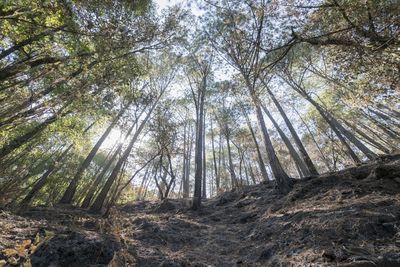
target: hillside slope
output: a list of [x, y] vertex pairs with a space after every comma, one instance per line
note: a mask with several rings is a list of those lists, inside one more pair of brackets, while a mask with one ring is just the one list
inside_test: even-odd
[[205, 201], [203, 209], [199, 212], [191, 211], [183, 200], [169, 200], [162, 202], [137, 202], [113, 210], [109, 219], [103, 219], [80, 210], [63, 207], [53, 208], [36, 208], [18, 216], [5, 211], [0, 214], [0, 244], [2, 264], [31, 262], [33, 266], [115, 266], [350, 266], [358, 267], [379, 266], [400, 266], [400, 159], [388, 158], [335, 173], [296, 181], [293, 191], [286, 196], [280, 195], [271, 182], [242, 188]]

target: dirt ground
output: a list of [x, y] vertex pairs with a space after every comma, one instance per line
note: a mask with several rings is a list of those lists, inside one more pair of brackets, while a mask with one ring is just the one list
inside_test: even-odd
[[335, 173], [295, 181], [294, 189], [286, 196], [279, 193], [272, 182], [242, 188], [205, 201], [201, 211], [191, 211], [187, 200], [167, 200], [163, 202], [137, 202], [113, 209], [108, 219], [86, 213], [82, 210], [64, 207], [48, 208], [34, 208], [18, 215], [8, 211], [0, 211], [0, 266], [162, 266], [166, 267], [193, 266], [293, 266], [400, 267], [400, 159], [388, 158]]

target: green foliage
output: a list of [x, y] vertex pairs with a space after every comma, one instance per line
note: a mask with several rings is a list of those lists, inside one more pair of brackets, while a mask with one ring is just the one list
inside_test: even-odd
[[[317, 168], [322, 171], [339, 169], [350, 164], [344, 145], [321, 112], [335, 119], [376, 153], [398, 150], [400, 124], [398, 115], [399, 79], [399, 6], [396, 1], [353, 1], [347, 0], [317, 1], [320, 6], [313, 6], [306, 0], [272, 1], [211, 0], [198, 2], [203, 15], [198, 18], [180, 4], [159, 12], [151, 0], [80, 0], [64, 1], [42, 0], [5, 0], [0, 3], [0, 162], [0, 185], [10, 189], [0, 201], [18, 203], [34, 185], [39, 177], [53, 166], [57, 167], [34, 200], [33, 205], [53, 205], [57, 202], [96, 142], [120, 112], [124, 110], [113, 128], [121, 137], [109, 136], [106, 142], [120, 144], [122, 152], [151, 105], [164, 92], [150, 119], [127, 161], [126, 168], [111, 188], [108, 198], [129, 180], [131, 173], [141, 167], [150, 156], [157, 155], [149, 164], [155, 171], [141, 189], [137, 179], [143, 178], [144, 170], [134, 180], [135, 187], [127, 186], [122, 194], [120, 203], [142, 197], [148, 185], [148, 197], [157, 198], [155, 179], [159, 182], [166, 170], [168, 182], [174, 176], [172, 197], [183, 193], [179, 186], [185, 176], [192, 185], [195, 146], [200, 112], [200, 100], [204, 97], [206, 149], [205, 155], [207, 184], [211, 185], [220, 179], [220, 190], [229, 190], [232, 186], [227, 159], [231, 155], [233, 167], [242, 185], [252, 170], [258, 182], [261, 169], [257, 161], [261, 158], [266, 164], [274, 153], [290, 175], [297, 173], [293, 159], [270, 121], [262, 114], [276, 152], [266, 154], [264, 136], [255, 122], [261, 118], [254, 111], [255, 104], [265, 104], [289, 139], [294, 139], [266, 89], [271, 88], [299, 135]], [[110, 148], [103, 145], [83, 173], [78, 185], [75, 204], [79, 204], [100, 169], [106, 165]], [[358, 156], [364, 156], [346, 136], [345, 140]], [[107, 172], [97, 189], [104, 185], [108, 177]], [[242, 106], [249, 117], [249, 125], [243, 114]], [[229, 152], [226, 146], [227, 138], [232, 146]], [[257, 153], [256, 146], [260, 148], [261, 157]], [[114, 161], [108, 172], [116, 166]], [[63, 152], [68, 152], [60, 161]], [[163, 190], [168, 185], [163, 181]], [[249, 128], [253, 128], [255, 139]]]

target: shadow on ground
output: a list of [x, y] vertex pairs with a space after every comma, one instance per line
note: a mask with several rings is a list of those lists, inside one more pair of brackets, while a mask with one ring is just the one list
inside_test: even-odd
[[0, 259], [9, 264], [12, 257], [18, 263], [30, 261], [33, 266], [120, 266], [289, 266], [396, 267], [400, 265], [400, 159], [382, 159], [375, 162], [344, 170], [340, 172], [302, 180], [296, 180], [294, 188], [287, 196], [280, 195], [271, 182], [242, 188], [205, 201], [201, 212], [190, 211], [188, 200], [167, 200], [161, 203], [153, 202], [138, 202], [126, 205], [113, 210], [109, 219], [89, 215], [84, 211], [66, 207], [33, 209], [20, 216], [4, 211], [0, 215], [0, 248], [2, 252]]

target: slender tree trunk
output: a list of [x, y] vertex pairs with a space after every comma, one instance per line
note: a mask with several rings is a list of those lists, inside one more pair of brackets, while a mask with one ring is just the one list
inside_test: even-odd
[[343, 136], [341, 132], [337, 127], [337, 126], [328, 116], [319, 104], [314, 101], [309, 97], [307, 95], [305, 96], [304, 96], [317, 110], [321, 116], [328, 124], [333, 131], [339, 139], [342, 144], [345, 148], [346, 153], [353, 161], [353, 162], [357, 164], [362, 162], [361, 161], [347, 142]]
[[327, 122], [331, 127], [342, 143], [346, 148], [347, 152], [356, 164], [362, 162], [347, 143], [342, 135], [342, 134], [370, 159], [374, 159], [378, 156], [374, 153], [358, 140], [351, 132], [346, 129], [327, 111], [319, 104], [310, 97], [304, 90], [300, 88], [300, 86], [296, 84], [292, 84], [291, 82], [287, 82], [288, 85], [302, 96], [315, 107], [320, 114]]
[[202, 198], [205, 199], [207, 198], [206, 189], [206, 159], [205, 140], [205, 119], [205, 110], [202, 118], [203, 128], [202, 140], [203, 144], [202, 145], [203, 163], [203, 167], [202, 182]]
[[[131, 183], [138, 173], [146, 167], [155, 157], [152, 157], [151, 159], [147, 161], [144, 165], [137, 170], [135, 172], [126, 183], [119, 188], [119, 183], [114, 193], [111, 198], [106, 210], [105, 215], [108, 215], [110, 209], [116, 202], [120, 197], [124, 189]], [[148, 168], [147, 168], [144, 175], [146, 176], [148, 171]]]
[[[184, 134], [183, 149], [183, 154], [182, 161], [183, 159], [182, 168], [182, 177], [181, 182], [182, 192], [184, 192], [183, 188], [185, 187], [186, 172], [187, 156], [187, 123], [185, 123], [184, 127], [184, 131], [183, 136]], [[189, 197], [189, 193], [186, 197], [184, 193], [182, 194], [183, 198], [188, 197]]]
[[35, 184], [28, 194], [25, 197], [21, 202], [20, 204], [21, 208], [25, 208], [25, 207], [29, 206], [32, 200], [41, 189], [43, 188], [47, 181], [49, 176], [60, 168], [61, 164], [60, 164], [64, 159], [73, 146], [73, 144], [72, 144], [68, 146], [68, 147], [60, 156], [56, 161], [51, 164], [46, 171]]
[[165, 192], [166, 190], [166, 185], [165, 181], [168, 174], [167, 171], [164, 170], [163, 174], [161, 176], [162, 168], [160, 165], [161, 169], [160, 170], [160, 175], [161, 183], [157, 183], [159, 182], [156, 180], [155, 180], [157, 187], [159, 190], [159, 196], [160, 200], [164, 200], [165, 198], [164, 190]]
[[[209, 192], [209, 194], [210, 198], [214, 196], [214, 179], [215, 179], [213, 171], [213, 167], [211, 167], [210, 174], [209, 189], [210, 194]], [[214, 164], [212, 163], [211, 163], [212, 165]]]
[[215, 176], [215, 180], [217, 193], [220, 187], [220, 179], [219, 181], [217, 166], [216, 155], [214, 143], [214, 133], [213, 128], [212, 119], [210, 120], [211, 134], [211, 141], [212, 147], [213, 161]]
[[366, 118], [371, 121], [380, 129], [387, 135], [391, 138], [397, 140], [399, 140], [400, 136], [400, 134], [395, 131], [391, 128], [387, 127], [388, 126], [382, 123], [372, 116], [364, 112], [361, 114]]
[[190, 137], [189, 148], [187, 160], [186, 165], [186, 174], [184, 188], [184, 195], [187, 199], [189, 197], [190, 191], [190, 185], [189, 181], [190, 175], [190, 166], [192, 157], [193, 143], [193, 136], [192, 127], [189, 127]]
[[239, 157], [239, 172], [240, 186], [243, 186], [243, 166], [244, 152], [242, 152], [239, 146], [236, 146], [238, 151]]
[[372, 134], [374, 138], [376, 138], [382, 142], [380, 143], [382, 143], [389, 147], [391, 151], [395, 150], [398, 148], [395, 146], [387, 140], [386, 135], [383, 135], [379, 130], [375, 129], [370, 126], [360, 122], [360, 127], [361, 127], [367, 130]]
[[396, 120], [389, 116], [379, 110], [369, 107], [368, 106], [367, 110], [373, 113], [384, 121], [388, 123], [397, 127], [398, 128], [400, 128], [400, 126], [398, 122]]
[[94, 173], [92, 181], [85, 186], [85, 189], [83, 189], [77, 201], [76, 200], [77, 205], [82, 205], [83, 202], [90, 190], [92, 185], [95, 181], [100, 173], [103, 169], [105, 164], [109, 161], [110, 157], [115, 150], [118, 146], [119, 145], [115, 144], [114, 145], [109, 151], [106, 156], [101, 162], [97, 168], [95, 173]]
[[347, 120], [343, 119], [342, 120], [347, 127], [351, 128], [368, 142], [370, 143], [370, 145], [378, 149], [387, 154], [391, 153], [390, 152], [390, 150], [372, 138], [365, 133], [360, 129], [359, 129], [354, 125], [350, 124]]
[[81, 208], [88, 208], [99, 185], [103, 179], [112, 164], [120, 153], [122, 149], [122, 144], [120, 144], [115, 151], [112, 156], [108, 161], [99, 175], [98, 175], [90, 186], [90, 188], [83, 202], [82, 203]]
[[284, 143], [288, 149], [290, 154], [293, 159], [295, 164], [299, 171], [298, 172], [300, 176], [301, 177], [308, 176], [312, 175], [311, 174], [304, 162], [302, 160], [286, 135], [280, 128], [278, 124], [272, 116], [265, 106], [265, 105], [261, 104], [262, 108], [269, 118], [278, 132]]
[[[221, 129], [219, 132], [219, 137], [218, 154], [218, 176], [217, 176], [219, 181], [219, 185], [218, 189], [222, 188], [221, 187], [221, 177], [222, 163], [221, 165], [222, 159], [224, 163], [225, 161], [224, 156], [222, 148], [223, 148], [222, 138]], [[217, 195], [219, 192], [221, 191], [217, 191]]]
[[[225, 136], [227, 147], [228, 152], [228, 156], [229, 170], [231, 178], [231, 184], [232, 188], [237, 188], [239, 187], [237, 179], [234, 168], [231, 151], [230, 141], [229, 137], [229, 133], [227, 131], [227, 134]], [[226, 130], [228, 131], [230, 130]]]
[[250, 182], [248, 172], [246, 161], [245, 157], [244, 159], [244, 163], [243, 161], [244, 167], [244, 169], [246, 181], [247, 185], [250, 185]]
[[1, 60], [9, 55], [14, 52], [19, 50], [24, 47], [24, 46], [29, 45], [41, 39], [46, 36], [53, 34], [58, 31], [59, 31], [66, 26], [62, 26], [60, 27], [48, 29], [38, 34], [31, 36], [28, 38], [19, 42], [7, 49], [6, 49], [0, 53], [0, 60]]
[[[39, 124], [32, 129], [26, 133], [18, 137], [17, 137], [10, 141], [0, 149], [0, 161], [3, 159], [12, 152], [28, 142], [29, 141], [48, 127], [48, 126], [57, 121], [57, 119], [64, 115], [59, 115], [55, 114], [46, 119], [45, 121]], [[60, 112], [65, 108], [61, 108], [61, 109], [58, 113], [58, 114], [62, 113]]]
[[347, 139], [355, 145], [359, 150], [365, 154], [368, 159], [372, 160], [378, 157], [377, 156], [377, 155], [364, 145], [359, 139], [355, 137], [355, 135], [343, 127], [342, 124], [337, 121], [333, 116], [328, 113], [328, 115], [334, 125], [345, 135]]
[[[167, 171], [166, 173], [165, 169], [163, 173], [162, 163], [163, 165], [163, 156], [161, 153], [161, 156], [157, 168], [156, 166], [156, 171], [154, 177], [153, 177], [157, 188], [158, 190], [158, 196], [161, 201], [164, 199], [164, 182], [167, 175]], [[159, 181], [157, 178], [157, 172], [159, 172], [160, 182]]]
[[225, 189], [227, 189], [228, 181], [228, 172], [230, 176], [229, 167], [226, 160], [226, 157], [225, 148], [222, 152], [222, 166], [223, 174]]
[[398, 119], [399, 121], [400, 119], [400, 112], [396, 110], [395, 109], [381, 103], [377, 103], [376, 105], [378, 109], [386, 109], [390, 115]]
[[132, 101], [128, 101], [130, 102], [122, 108], [118, 114], [113, 120], [106, 130], [98, 140], [95, 145], [82, 163], [79, 167], [75, 175], [71, 181], [64, 194], [60, 201], [60, 204], [71, 204], [77, 188], [78, 184], [81, 179], [84, 172], [88, 166], [89, 166], [97, 152], [111, 131], [115, 126], [121, 117], [129, 107]]
[[126, 161], [138, 137], [151, 115], [154, 109], [157, 105], [160, 98], [163, 92], [162, 92], [152, 106], [136, 131], [130, 142], [125, 150], [123, 154], [116, 164], [113, 170], [102, 189], [92, 205], [90, 209], [93, 212], [100, 212], [106, 197], [111, 187], [118, 175], [124, 162]]
[[[9, 173], [4, 172], [3, 177], [9, 177], [9, 179], [4, 179], [1, 184], [2, 193], [6, 196], [6, 192], [9, 192], [12, 188], [17, 186], [17, 185], [26, 181], [30, 178], [44, 171], [39, 167], [50, 161], [51, 162], [56, 155], [58, 153], [63, 150], [65, 144], [64, 144], [48, 157], [41, 158], [45, 156], [45, 153], [38, 155], [38, 159], [34, 162], [32, 162], [33, 168], [16, 168], [16, 171]], [[14, 160], [13, 165], [16, 166], [20, 165], [20, 163]], [[8, 162], [5, 162], [4, 165], [9, 166]]]
[[266, 88], [270, 96], [285, 122], [302, 156], [304, 163], [306, 164], [309, 171], [311, 175], [317, 175], [319, 174], [316, 168], [306, 150], [301, 140], [289, 119], [283, 109], [279, 102], [275, 97], [271, 90], [266, 85]]
[[249, 168], [250, 176], [253, 182], [253, 184], [256, 184], [257, 183], [255, 177], [253, 169], [250, 162], [249, 163]]
[[291, 180], [282, 167], [276, 154], [268, 133], [260, 105], [260, 102], [253, 87], [248, 79], [246, 79], [246, 84], [249, 90], [255, 109], [257, 117], [263, 137], [268, 156], [270, 165], [276, 181], [278, 187], [281, 193], [286, 194], [291, 190], [293, 185]]
[[197, 210], [201, 207], [202, 185], [202, 170], [203, 160], [202, 156], [203, 146], [203, 142], [202, 138], [203, 134], [203, 126], [202, 119], [204, 115], [204, 105], [205, 91], [204, 93], [205, 88], [202, 88], [199, 93], [200, 93], [199, 100], [199, 107], [198, 105], [199, 110], [197, 120], [196, 142], [195, 151], [195, 176], [194, 193], [192, 209]]
[[325, 165], [329, 171], [333, 171], [333, 170], [330, 165], [328, 161], [317, 142], [314, 136], [314, 135], [308, 125], [303, 119], [299, 112], [294, 108], [294, 110], [299, 117], [303, 124], [306, 128], [317, 149], [318, 150]]
[[167, 170], [166, 168], [165, 171], [170, 175], [171, 179], [170, 178], [169, 184], [165, 178], [164, 177], [164, 182], [166, 186], [165, 197], [166, 198], [168, 198], [171, 191], [173, 191], [172, 187], [175, 183], [176, 177], [175, 173], [173, 170], [172, 162], [170, 153], [167, 150], [167, 155], [169, 170], [169, 174]]
[[265, 145], [267, 150], [271, 168], [280, 191], [285, 194], [291, 190], [292, 186], [292, 182], [289, 177], [283, 169], [276, 154], [269, 136], [265, 123], [260, 106], [256, 103], [256, 112], [257, 116], [264, 139]]
[[247, 113], [242, 105], [241, 104], [241, 108], [244, 115], [253, 140], [255, 145], [258, 159], [258, 164], [264, 181], [268, 181], [269, 179], [269, 178], [265, 165], [264, 160], [263, 160], [259, 145], [254, 131]]
[[141, 199], [142, 193], [143, 190], [147, 181], [148, 177], [149, 177], [151, 172], [152, 172], [151, 167], [152, 169], [151, 165], [149, 165], [146, 170], [143, 176], [142, 181], [139, 188], [137, 193], [136, 195], [136, 199], [137, 201]]

